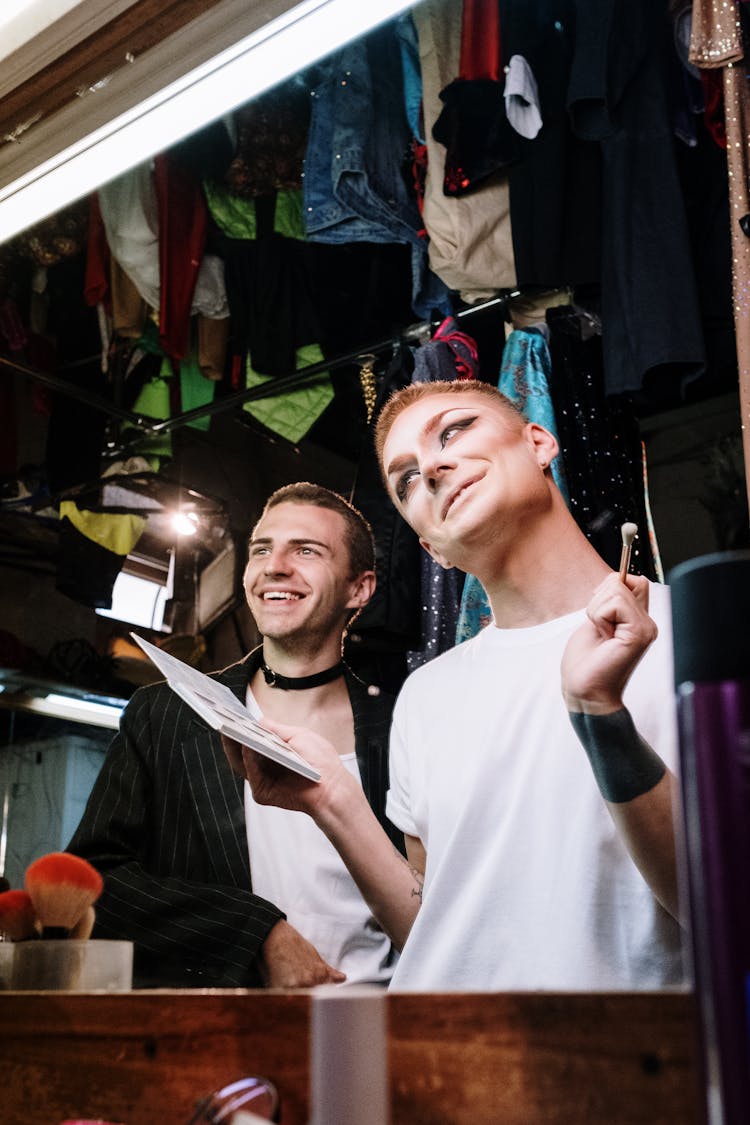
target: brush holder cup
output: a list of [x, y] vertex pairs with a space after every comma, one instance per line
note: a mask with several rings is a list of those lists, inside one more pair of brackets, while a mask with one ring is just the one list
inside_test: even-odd
[[15, 943], [8, 941], [0, 941], [0, 990], [8, 990], [11, 986], [11, 979], [14, 956]]
[[112, 940], [42, 940], [15, 942], [10, 988], [20, 991], [62, 991], [77, 992], [100, 991], [129, 991], [132, 987], [133, 946], [131, 942]]

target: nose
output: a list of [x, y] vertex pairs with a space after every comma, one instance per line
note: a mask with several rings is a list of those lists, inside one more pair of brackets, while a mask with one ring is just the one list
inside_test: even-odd
[[287, 552], [279, 548], [273, 548], [264, 558], [263, 573], [268, 576], [275, 576], [288, 575], [291, 570], [289, 559]]
[[433, 493], [437, 492], [444, 478], [454, 466], [446, 456], [445, 451], [441, 449], [438, 453], [425, 457], [421, 467], [420, 472], [426, 488]]

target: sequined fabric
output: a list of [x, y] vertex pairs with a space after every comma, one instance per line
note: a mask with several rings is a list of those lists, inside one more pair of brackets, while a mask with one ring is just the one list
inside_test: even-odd
[[705, 69], [722, 67], [727, 144], [730, 203], [730, 223], [732, 246], [732, 277], [745, 473], [750, 499], [750, 239], [743, 232], [740, 222], [750, 211], [750, 193], [747, 188], [750, 171], [750, 90], [746, 73], [745, 56], [738, 0], [694, 0], [689, 59], [696, 65]]

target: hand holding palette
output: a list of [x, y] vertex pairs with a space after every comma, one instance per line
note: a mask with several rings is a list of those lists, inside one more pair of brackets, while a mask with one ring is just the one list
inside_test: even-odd
[[312, 781], [320, 781], [320, 773], [292, 749], [290, 745], [258, 723], [228, 687], [172, 656], [132, 632], [132, 637], [163, 674], [170, 686], [210, 727]]

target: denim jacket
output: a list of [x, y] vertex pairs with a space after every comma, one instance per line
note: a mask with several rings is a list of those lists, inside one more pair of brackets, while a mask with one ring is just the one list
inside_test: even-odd
[[408, 165], [412, 135], [406, 118], [400, 48], [394, 23], [388, 23], [361, 39], [337, 51], [312, 70], [311, 118], [303, 181], [305, 227], [309, 240], [330, 243], [371, 242], [406, 243], [412, 246], [413, 302], [416, 315], [429, 316], [434, 309], [449, 312], [448, 292], [442, 282], [428, 272], [426, 235], [414, 194], [410, 189], [405, 171]]

